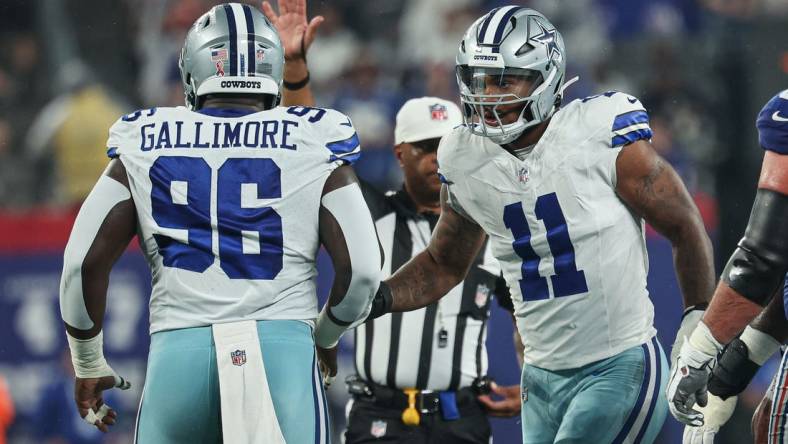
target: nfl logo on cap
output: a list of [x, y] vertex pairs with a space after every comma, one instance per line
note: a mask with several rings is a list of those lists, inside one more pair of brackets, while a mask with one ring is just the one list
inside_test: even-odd
[[246, 362], [246, 355], [245, 350], [237, 350], [232, 352], [231, 353], [231, 357], [233, 365], [240, 366], [244, 365]]
[[448, 120], [448, 114], [447, 107], [441, 104], [434, 104], [429, 107], [431, 115], [431, 120]]

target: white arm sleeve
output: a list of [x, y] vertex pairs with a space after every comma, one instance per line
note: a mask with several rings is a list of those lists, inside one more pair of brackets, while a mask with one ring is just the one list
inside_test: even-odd
[[129, 190], [122, 184], [106, 175], [102, 175], [82, 205], [76, 219], [64, 252], [64, 263], [60, 286], [60, 307], [62, 319], [69, 325], [77, 329], [84, 330], [90, 330], [94, 325], [89, 316], [84, 302], [82, 284], [82, 264], [105, 218], [115, 205], [131, 198]]
[[369, 312], [372, 301], [380, 283], [381, 273], [381, 260], [377, 237], [373, 221], [358, 184], [354, 183], [332, 191], [323, 196], [321, 203], [332, 215], [340, 226], [345, 239], [350, 258], [352, 274], [347, 292], [338, 304], [332, 307], [328, 301], [318, 317], [315, 333], [316, 344], [321, 347], [328, 348], [335, 346], [342, 334], [356, 322], [364, 320]]

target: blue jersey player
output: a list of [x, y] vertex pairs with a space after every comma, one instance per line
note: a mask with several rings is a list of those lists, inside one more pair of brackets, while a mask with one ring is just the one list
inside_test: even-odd
[[[153, 275], [150, 308], [151, 348], [136, 430], [137, 443], [221, 442], [236, 443], [322, 443], [328, 441], [327, 406], [318, 362], [325, 362], [344, 331], [366, 316], [380, 279], [381, 256], [374, 225], [351, 165], [360, 155], [359, 139], [349, 118], [333, 110], [302, 107], [279, 108], [284, 54], [277, 32], [260, 12], [242, 3], [216, 6], [197, 20], [187, 35], [179, 62], [188, 106], [139, 111], [120, 118], [110, 130], [108, 153], [112, 160], [81, 208], [65, 251], [60, 301], [76, 375], [75, 397], [81, 416], [104, 432], [116, 421], [116, 413], [102, 402], [102, 390], [130, 385], [109, 366], [102, 353], [102, 324], [110, 269], [135, 234]], [[315, 291], [316, 255], [321, 243], [331, 255], [336, 273], [328, 303], [319, 315]]]
[[[785, 338], [784, 327], [782, 334], [755, 334], [745, 329], [740, 338], [735, 339], [748, 323], [756, 317], [777, 293], [788, 297], [788, 293], [782, 292], [788, 265], [788, 89], [774, 96], [764, 107], [757, 118], [760, 145], [765, 151], [756, 197], [745, 233], [723, 272], [722, 277], [706, 314], [681, 349], [677, 364], [672, 371], [667, 393], [671, 412], [676, 418], [688, 425], [704, 426], [704, 413], [693, 408], [695, 404], [705, 408], [707, 399], [707, 384], [713, 395], [729, 396], [738, 393], [751, 377], [752, 367], [767, 359]], [[768, 443], [786, 443], [786, 425], [788, 397], [788, 362], [784, 356], [774, 387], [771, 420], [768, 424]], [[723, 345], [731, 343], [719, 363], [717, 356]], [[707, 378], [713, 368], [715, 376], [727, 377], [727, 382]], [[785, 324], [785, 316], [781, 320], [778, 312], [776, 319]], [[714, 409], [715, 420], [720, 413]]]

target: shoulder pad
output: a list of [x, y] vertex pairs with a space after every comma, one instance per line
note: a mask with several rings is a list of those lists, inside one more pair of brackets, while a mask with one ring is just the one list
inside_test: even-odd
[[136, 111], [121, 117], [109, 128], [109, 137], [107, 143], [107, 155], [111, 158], [116, 158], [120, 156], [121, 152], [121, 147], [131, 139], [136, 136], [137, 123], [139, 119], [152, 116], [156, 113], [157, 108], [151, 108]]
[[628, 94], [616, 91], [610, 91], [605, 93], [585, 98], [580, 101], [581, 105], [585, 107], [586, 118], [592, 126], [591, 130], [600, 132], [608, 145], [614, 148], [620, 147], [634, 142], [638, 140], [649, 140], [653, 137], [649, 124], [649, 116], [643, 105], [638, 99]]
[[772, 98], [764, 107], [759, 114], [756, 124], [759, 134], [759, 143], [763, 149], [773, 151], [781, 154], [788, 155], [788, 90], [784, 90]]
[[287, 113], [300, 117], [309, 124], [314, 126], [313, 134], [325, 147], [330, 153], [330, 162], [340, 161], [346, 164], [353, 164], [358, 160], [361, 154], [360, 140], [354, 127], [349, 117], [342, 113], [333, 109], [298, 106], [287, 107]]

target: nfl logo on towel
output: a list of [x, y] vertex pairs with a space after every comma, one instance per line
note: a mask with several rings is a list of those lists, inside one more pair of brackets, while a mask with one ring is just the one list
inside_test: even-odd
[[431, 115], [431, 120], [447, 120], [448, 116], [447, 107], [443, 105], [439, 104], [434, 104], [429, 107]]
[[387, 427], [387, 422], [382, 420], [377, 420], [372, 422], [370, 433], [373, 437], [378, 438], [385, 436]]
[[486, 284], [482, 283], [477, 286], [477, 288], [474, 300], [475, 304], [480, 308], [484, 307], [487, 303], [489, 298], [490, 292], [490, 288]]
[[238, 350], [231, 352], [231, 355], [232, 363], [237, 366], [241, 366], [245, 364], [246, 362], [246, 355], [245, 350]]

